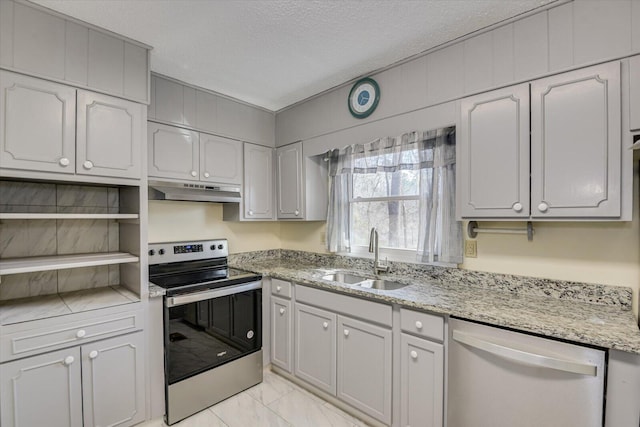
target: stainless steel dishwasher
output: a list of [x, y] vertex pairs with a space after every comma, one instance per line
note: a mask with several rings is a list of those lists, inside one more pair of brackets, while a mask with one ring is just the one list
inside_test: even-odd
[[603, 423], [605, 367], [605, 352], [601, 350], [575, 345], [452, 318], [449, 323], [449, 347], [447, 419], [450, 427], [602, 427]]

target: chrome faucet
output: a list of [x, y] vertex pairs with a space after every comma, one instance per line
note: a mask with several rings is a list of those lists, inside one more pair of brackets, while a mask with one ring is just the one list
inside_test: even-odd
[[389, 272], [389, 266], [381, 264], [379, 258], [379, 252], [378, 233], [375, 227], [373, 227], [370, 234], [369, 251], [370, 253], [374, 253], [374, 263], [373, 268], [376, 275], [380, 272]]

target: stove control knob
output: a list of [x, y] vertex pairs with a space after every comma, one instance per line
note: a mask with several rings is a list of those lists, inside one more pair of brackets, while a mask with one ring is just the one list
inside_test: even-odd
[[164, 255], [165, 253], [165, 249], [161, 249], [158, 251], [159, 255]]
[[223, 249], [223, 245], [221, 244], [219, 244], [218, 247], [219, 250], [222, 250]]
[[211, 250], [215, 250], [216, 249], [216, 245], [211, 245], [210, 248]]
[[150, 256], [156, 255], [155, 254], [155, 250], [152, 249], [148, 251], [149, 255]]

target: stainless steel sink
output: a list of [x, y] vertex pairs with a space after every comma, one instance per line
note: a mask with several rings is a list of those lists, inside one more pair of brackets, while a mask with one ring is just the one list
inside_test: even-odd
[[367, 280], [357, 283], [356, 285], [363, 288], [366, 288], [382, 290], [396, 290], [408, 286], [408, 284], [392, 281], [381, 279], [377, 279], [373, 280]]
[[332, 281], [348, 284], [356, 284], [366, 280], [368, 278], [348, 273], [337, 272], [323, 276], [322, 279]]

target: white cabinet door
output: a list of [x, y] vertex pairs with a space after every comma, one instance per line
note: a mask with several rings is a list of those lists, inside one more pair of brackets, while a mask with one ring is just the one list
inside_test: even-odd
[[142, 125], [144, 121], [144, 107], [140, 104], [104, 95], [79, 90], [77, 94], [77, 148], [76, 169], [79, 174], [117, 177], [124, 178], [141, 178], [141, 155]]
[[295, 308], [295, 355], [294, 372], [296, 376], [308, 382], [318, 388], [332, 395], [336, 395], [336, 314], [320, 309], [296, 303]]
[[277, 169], [278, 219], [300, 219], [304, 218], [303, 205], [303, 185], [302, 143], [298, 142], [277, 149]]
[[0, 168], [17, 169], [74, 174], [75, 168], [76, 90], [65, 86], [0, 70]]
[[621, 210], [621, 114], [620, 91], [620, 62], [614, 62], [562, 74], [531, 82], [531, 214], [532, 218], [555, 217], [619, 217]]
[[243, 196], [244, 207], [243, 218], [248, 220], [255, 219], [274, 219], [274, 199], [273, 194], [274, 188], [273, 183], [274, 179], [273, 166], [274, 162], [273, 157], [275, 151], [271, 148], [248, 143], [244, 143], [244, 198]]
[[338, 316], [337, 363], [337, 397], [360, 410], [386, 424], [391, 424], [391, 410], [392, 334], [391, 330], [342, 316]]
[[144, 336], [142, 332], [132, 334], [113, 338], [82, 346], [82, 387], [84, 399], [84, 427], [113, 426], [131, 426], [145, 420], [144, 365]]
[[640, 129], [640, 55], [629, 58], [629, 130], [636, 131]]
[[31, 357], [0, 365], [0, 425], [8, 427], [31, 427], [36, 426], [59, 427], [82, 427], [82, 402], [80, 349], [76, 347]]
[[466, 98], [461, 101], [461, 115], [460, 119], [461, 135], [459, 142], [457, 173], [457, 187], [459, 195], [457, 215], [462, 218], [527, 218], [529, 214], [529, 84], [523, 84]]
[[276, 297], [271, 295], [271, 363], [289, 372], [292, 372], [292, 324], [291, 301]]
[[209, 182], [241, 185], [243, 172], [242, 161], [242, 142], [207, 134], [200, 133], [200, 180]]
[[148, 122], [148, 175], [151, 177], [168, 178], [197, 181], [199, 174], [199, 133], [184, 129]]
[[444, 397], [444, 366], [443, 345], [401, 333], [401, 377], [400, 381], [401, 393], [400, 399], [401, 403], [401, 426], [406, 427], [414, 426], [433, 427], [443, 427]]

